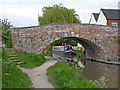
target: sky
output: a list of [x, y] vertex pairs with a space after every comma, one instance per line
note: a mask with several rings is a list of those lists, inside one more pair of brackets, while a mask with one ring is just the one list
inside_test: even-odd
[[108, 9], [118, 9], [118, 3], [120, 0], [0, 0], [0, 19], [8, 19], [9, 23], [10, 21], [11, 23], [14, 27], [22, 27], [33, 26], [37, 26], [38, 24], [38, 13], [41, 17], [42, 15], [42, 8], [45, 6], [53, 6], [53, 5], [62, 3], [64, 6], [65, 7], [69, 8], [70, 9], [75, 9], [77, 15], [78, 14], [80, 18], [80, 19], [82, 22], [83, 23], [89, 23], [90, 18], [92, 13], [99, 13], [99, 12], [101, 8]]

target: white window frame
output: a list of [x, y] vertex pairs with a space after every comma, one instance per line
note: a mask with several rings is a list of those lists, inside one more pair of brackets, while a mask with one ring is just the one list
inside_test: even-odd
[[116, 22], [112, 22], [111, 25], [115, 27], [118, 27], [118, 23]]

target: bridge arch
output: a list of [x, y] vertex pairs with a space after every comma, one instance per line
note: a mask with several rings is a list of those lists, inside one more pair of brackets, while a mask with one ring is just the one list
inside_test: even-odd
[[[103, 49], [100, 48], [102, 47], [100, 47], [93, 42], [90, 41], [83, 38], [73, 37], [66, 37], [60, 39], [68, 39], [75, 40], [76, 42], [81, 44], [85, 49], [86, 54], [85, 52], [86, 58], [90, 59], [103, 60], [104, 60], [105, 54]], [[56, 40], [54, 41], [49, 41], [52, 43], [56, 41], [58, 41]], [[59, 41], [60, 40], [59, 37], [58, 39]]]
[[89, 58], [91, 58], [99, 60], [105, 60], [111, 58], [118, 58], [118, 44], [116, 41], [116, 40], [118, 37], [118, 28], [105, 26], [98, 25], [80, 24], [56, 24], [52, 25], [48, 25], [29, 27], [17, 28], [13, 28], [11, 34], [12, 32], [12, 41], [13, 47], [17, 49], [21, 49], [26, 51], [29, 52], [33, 52], [40, 53], [49, 45], [53, 42], [59, 39], [64, 38], [69, 38], [74, 39], [79, 42], [85, 47], [87, 51], [87, 55], [85, 55]]

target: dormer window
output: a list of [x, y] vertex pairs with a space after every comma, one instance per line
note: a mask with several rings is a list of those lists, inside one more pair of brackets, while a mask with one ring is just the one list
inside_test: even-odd
[[112, 26], [117, 27], [118, 27], [118, 23], [114, 22], [113, 21]]

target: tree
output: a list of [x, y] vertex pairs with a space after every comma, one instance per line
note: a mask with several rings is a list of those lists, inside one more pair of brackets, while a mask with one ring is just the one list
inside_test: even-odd
[[1, 31], [0, 32], [2, 33], [1, 37], [2, 35], [2, 42], [4, 42], [5, 43], [7, 47], [11, 47], [12, 46], [11, 39], [11, 33], [10, 29], [12, 26], [10, 23], [10, 21], [9, 23], [7, 19], [1, 20], [0, 18], [0, 29]]
[[77, 46], [77, 42], [74, 40], [66, 38], [62, 39], [60, 39], [52, 43], [53, 46], [61, 46], [63, 42], [64, 43], [68, 43], [73, 46]]
[[43, 14], [43, 16], [39, 16], [38, 14], [38, 19], [39, 25], [56, 24], [57, 23], [80, 23], [81, 22], [78, 17], [80, 17], [76, 14], [74, 13], [76, 13], [74, 9], [69, 9], [65, 7], [61, 4], [57, 5], [58, 4], [54, 5], [52, 6], [54, 7], [48, 7], [46, 6], [42, 8]]

